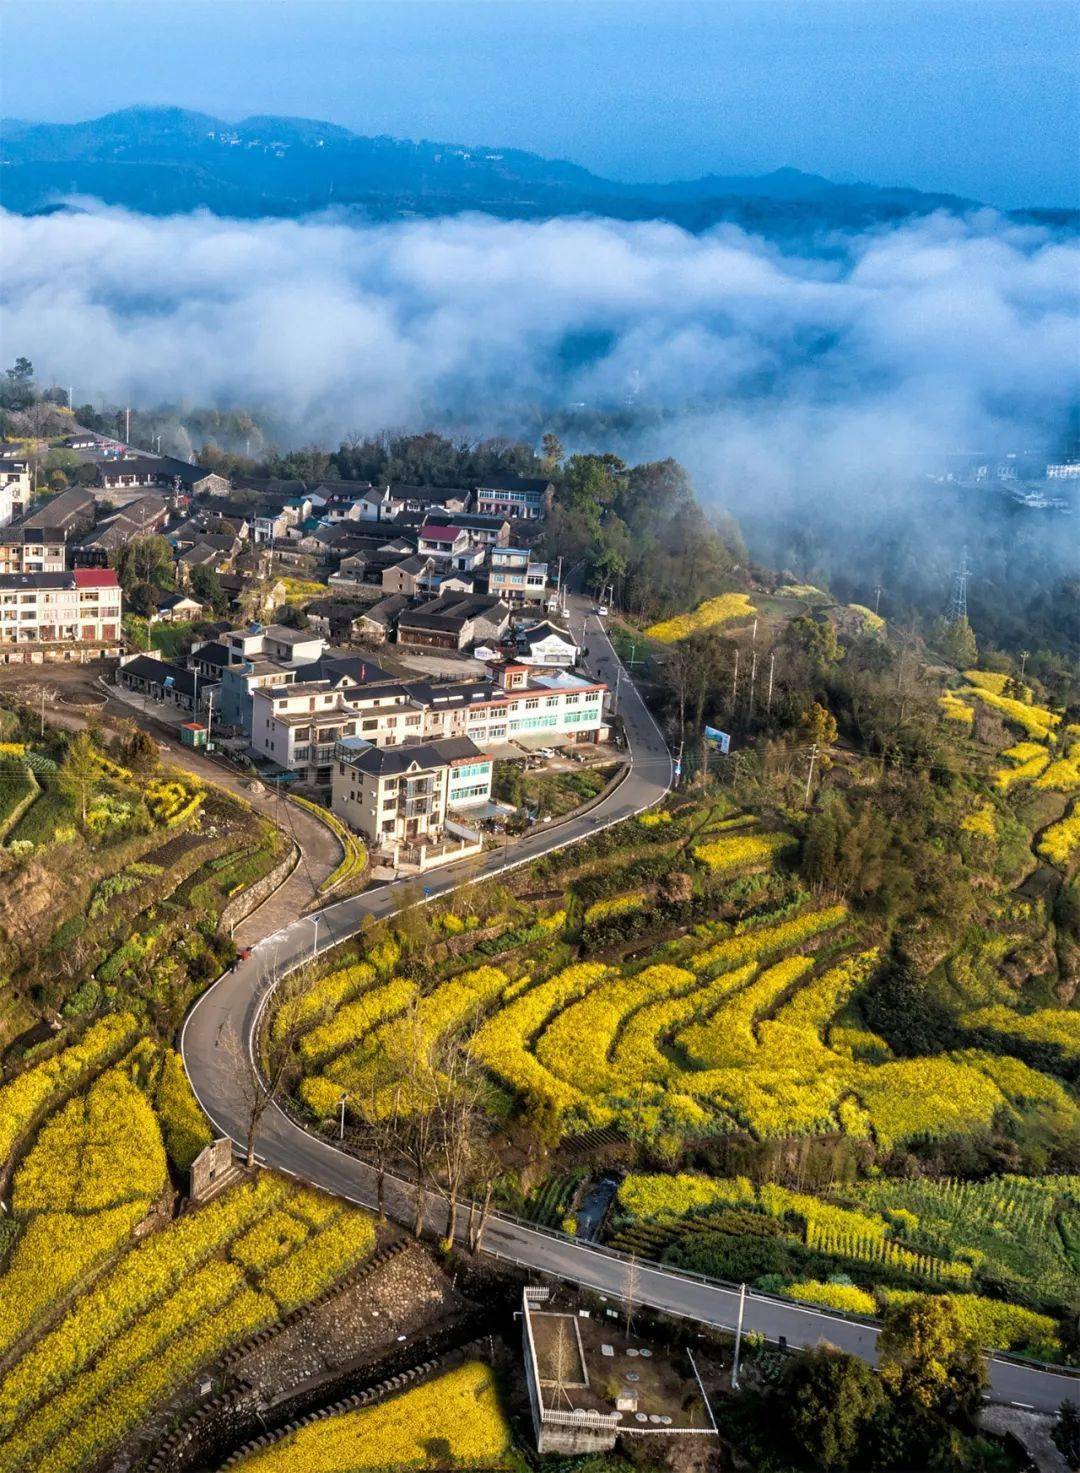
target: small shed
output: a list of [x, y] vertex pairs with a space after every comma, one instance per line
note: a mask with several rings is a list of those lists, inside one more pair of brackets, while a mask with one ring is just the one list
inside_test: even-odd
[[202, 749], [207, 746], [208, 730], [205, 724], [195, 721], [190, 721], [181, 724], [179, 730], [182, 744], [195, 749]]

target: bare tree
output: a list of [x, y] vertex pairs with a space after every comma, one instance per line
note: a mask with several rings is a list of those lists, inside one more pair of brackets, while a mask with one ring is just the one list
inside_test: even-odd
[[424, 1036], [415, 998], [409, 1012], [408, 1044], [389, 1063], [397, 1069], [400, 1077], [398, 1146], [409, 1165], [414, 1197], [413, 1232], [418, 1239], [424, 1231], [428, 1202], [428, 1182], [437, 1145], [436, 1115], [429, 1042]]
[[625, 1323], [627, 1338], [631, 1335], [633, 1321], [638, 1299], [640, 1280], [640, 1270], [635, 1254], [631, 1253], [626, 1265], [623, 1294], [625, 1309]]
[[[313, 970], [305, 966], [278, 983], [269, 1021], [263, 1028], [261, 1038], [241, 1038], [233, 1019], [227, 1019], [219, 1034], [218, 1045], [224, 1053], [244, 1103], [246, 1132], [245, 1159], [249, 1170], [255, 1166], [255, 1146], [261, 1119], [283, 1091], [290, 1069], [302, 1019], [301, 1000], [314, 981]], [[262, 988], [273, 987], [277, 978], [272, 966], [261, 977]]]
[[482, 1125], [481, 1099], [483, 1083], [476, 1069], [469, 1043], [460, 1048], [454, 1040], [443, 1048], [431, 1072], [433, 1105], [437, 1116], [439, 1179], [437, 1184], [447, 1199], [446, 1249], [454, 1243], [458, 1202], [463, 1192], [470, 1185], [474, 1167], [478, 1160], [478, 1147]]
[[497, 1154], [488, 1142], [484, 1142], [474, 1150], [472, 1175], [470, 1185], [471, 1192], [467, 1230], [470, 1251], [477, 1254], [480, 1250], [492, 1210], [492, 1202], [495, 1184], [502, 1169], [502, 1164]]
[[554, 1409], [558, 1409], [561, 1400], [565, 1400], [567, 1407], [573, 1410], [573, 1404], [566, 1387], [570, 1365], [571, 1349], [567, 1319], [565, 1315], [556, 1315], [554, 1342], [552, 1349], [552, 1364], [554, 1391]]
[[377, 1209], [380, 1220], [385, 1220], [385, 1184], [388, 1165], [401, 1146], [402, 1118], [402, 1082], [400, 1073], [376, 1066], [369, 1075], [366, 1106], [363, 1112], [362, 1145], [375, 1170]]

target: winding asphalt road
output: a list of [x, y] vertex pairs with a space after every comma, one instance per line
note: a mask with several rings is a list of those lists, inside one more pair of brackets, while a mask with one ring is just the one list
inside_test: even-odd
[[[274, 980], [314, 955], [354, 935], [368, 917], [383, 917], [396, 910], [402, 881], [387, 884], [314, 912], [257, 942], [248, 960], [220, 978], [196, 1003], [185, 1023], [180, 1044], [185, 1067], [200, 1103], [217, 1130], [239, 1144], [246, 1139], [248, 1110], [227, 1043], [230, 1032], [249, 1042]], [[626, 819], [663, 799], [672, 784], [672, 762], [664, 739], [635, 686], [623, 673], [618, 697], [631, 756], [630, 772], [617, 788], [587, 814], [524, 838], [509, 851], [495, 850], [426, 875], [425, 890], [432, 898], [516, 867]], [[487, 1226], [483, 1250], [499, 1258], [619, 1298], [627, 1289], [628, 1263], [622, 1255], [495, 1214]], [[370, 1209], [376, 1205], [375, 1171], [332, 1144], [305, 1132], [273, 1104], [263, 1115], [257, 1139], [258, 1160]], [[750, 1292], [746, 1295], [744, 1328], [793, 1346], [811, 1346], [824, 1339], [873, 1363], [876, 1352], [876, 1327]], [[713, 1327], [735, 1329], [739, 1292], [707, 1280], [637, 1263], [634, 1296], [639, 1303]], [[993, 1356], [989, 1367], [993, 1399], [1047, 1411], [1080, 1394], [1080, 1380]], [[598, 618], [582, 614], [578, 604], [578, 617], [592, 672], [615, 688], [619, 662]], [[386, 1210], [403, 1223], [413, 1220], [413, 1188], [392, 1178], [386, 1184]], [[431, 1194], [428, 1221], [441, 1229], [446, 1222], [446, 1202]], [[464, 1237], [464, 1213], [455, 1226]]]

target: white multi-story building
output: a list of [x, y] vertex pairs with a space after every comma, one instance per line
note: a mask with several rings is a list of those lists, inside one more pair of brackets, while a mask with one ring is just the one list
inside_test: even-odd
[[547, 595], [548, 564], [534, 561], [528, 549], [509, 547], [495, 547], [490, 549], [488, 584], [489, 593], [511, 604], [542, 603]]
[[393, 851], [397, 860], [403, 846], [407, 851], [441, 845], [455, 812], [466, 815], [490, 800], [493, 762], [466, 738], [451, 738], [428, 742], [413, 742], [382, 748], [358, 738], [346, 738], [337, 744], [333, 763], [331, 805], [334, 813], [366, 838], [375, 851]]
[[252, 690], [251, 744], [254, 752], [316, 786], [328, 785], [335, 743], [354, 736], [380, 748], [411, 742], [467, 737], [483, 752], [508, 742], [529, 746], [603, 741], [608, 735], [603, 706], [607, 685], [563, 672], [538, 674], [519, 663], [500, 667], [496, 681], [448, 682], [388, 682], [361, 686], [344, 679], [333, 689], [326, 680]]
[[0, 533], [0, 574], [17, 573], [64, 572], [66, 565], [66, 543], [63, 532], [25, 526], [6, 527]]
[[28, 461], [4, 458], [0, 460], [0, 526], [7, 526], [14, 517], [23, 513], [29, 505], [31, 494], [31, 479]]
[[47, 645], [115, 645], [121, 638], [122, 595], [115, 571], [108, 569], [76, 569], [63, 573], [10, 574], [0, 576], [0, 645], [38, 644]]

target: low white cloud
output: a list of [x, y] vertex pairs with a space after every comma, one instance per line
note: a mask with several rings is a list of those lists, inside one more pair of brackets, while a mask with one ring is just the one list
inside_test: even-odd
[[521, 425], [521, 406], [616, 408], [628, 400], [682, 418], [656, 434], [652, 449], [695, 460], [723, 490], [779, 490], [873, 476], [953, 448], [1032, 448], [1051, 440], [1078, 394], [1078, 249], [1074, 242], [985, 213], [965, 220], [940, 216], [799, 252], [723, 227], [696, 237], [667, 224], [568, 219], [523, 223], [472, 216], [371, 226], [334, 219], [237, 221], [202, 215], [156, 219], [93, 206], [34, 218], [0, 215], [0, 347], [7, 360], [24, 353], [59, 384], [76, 384], [76, 398], [249, 406], [270, 409], [301, 443], [387, 427], [470, 426], [478, 433]]

